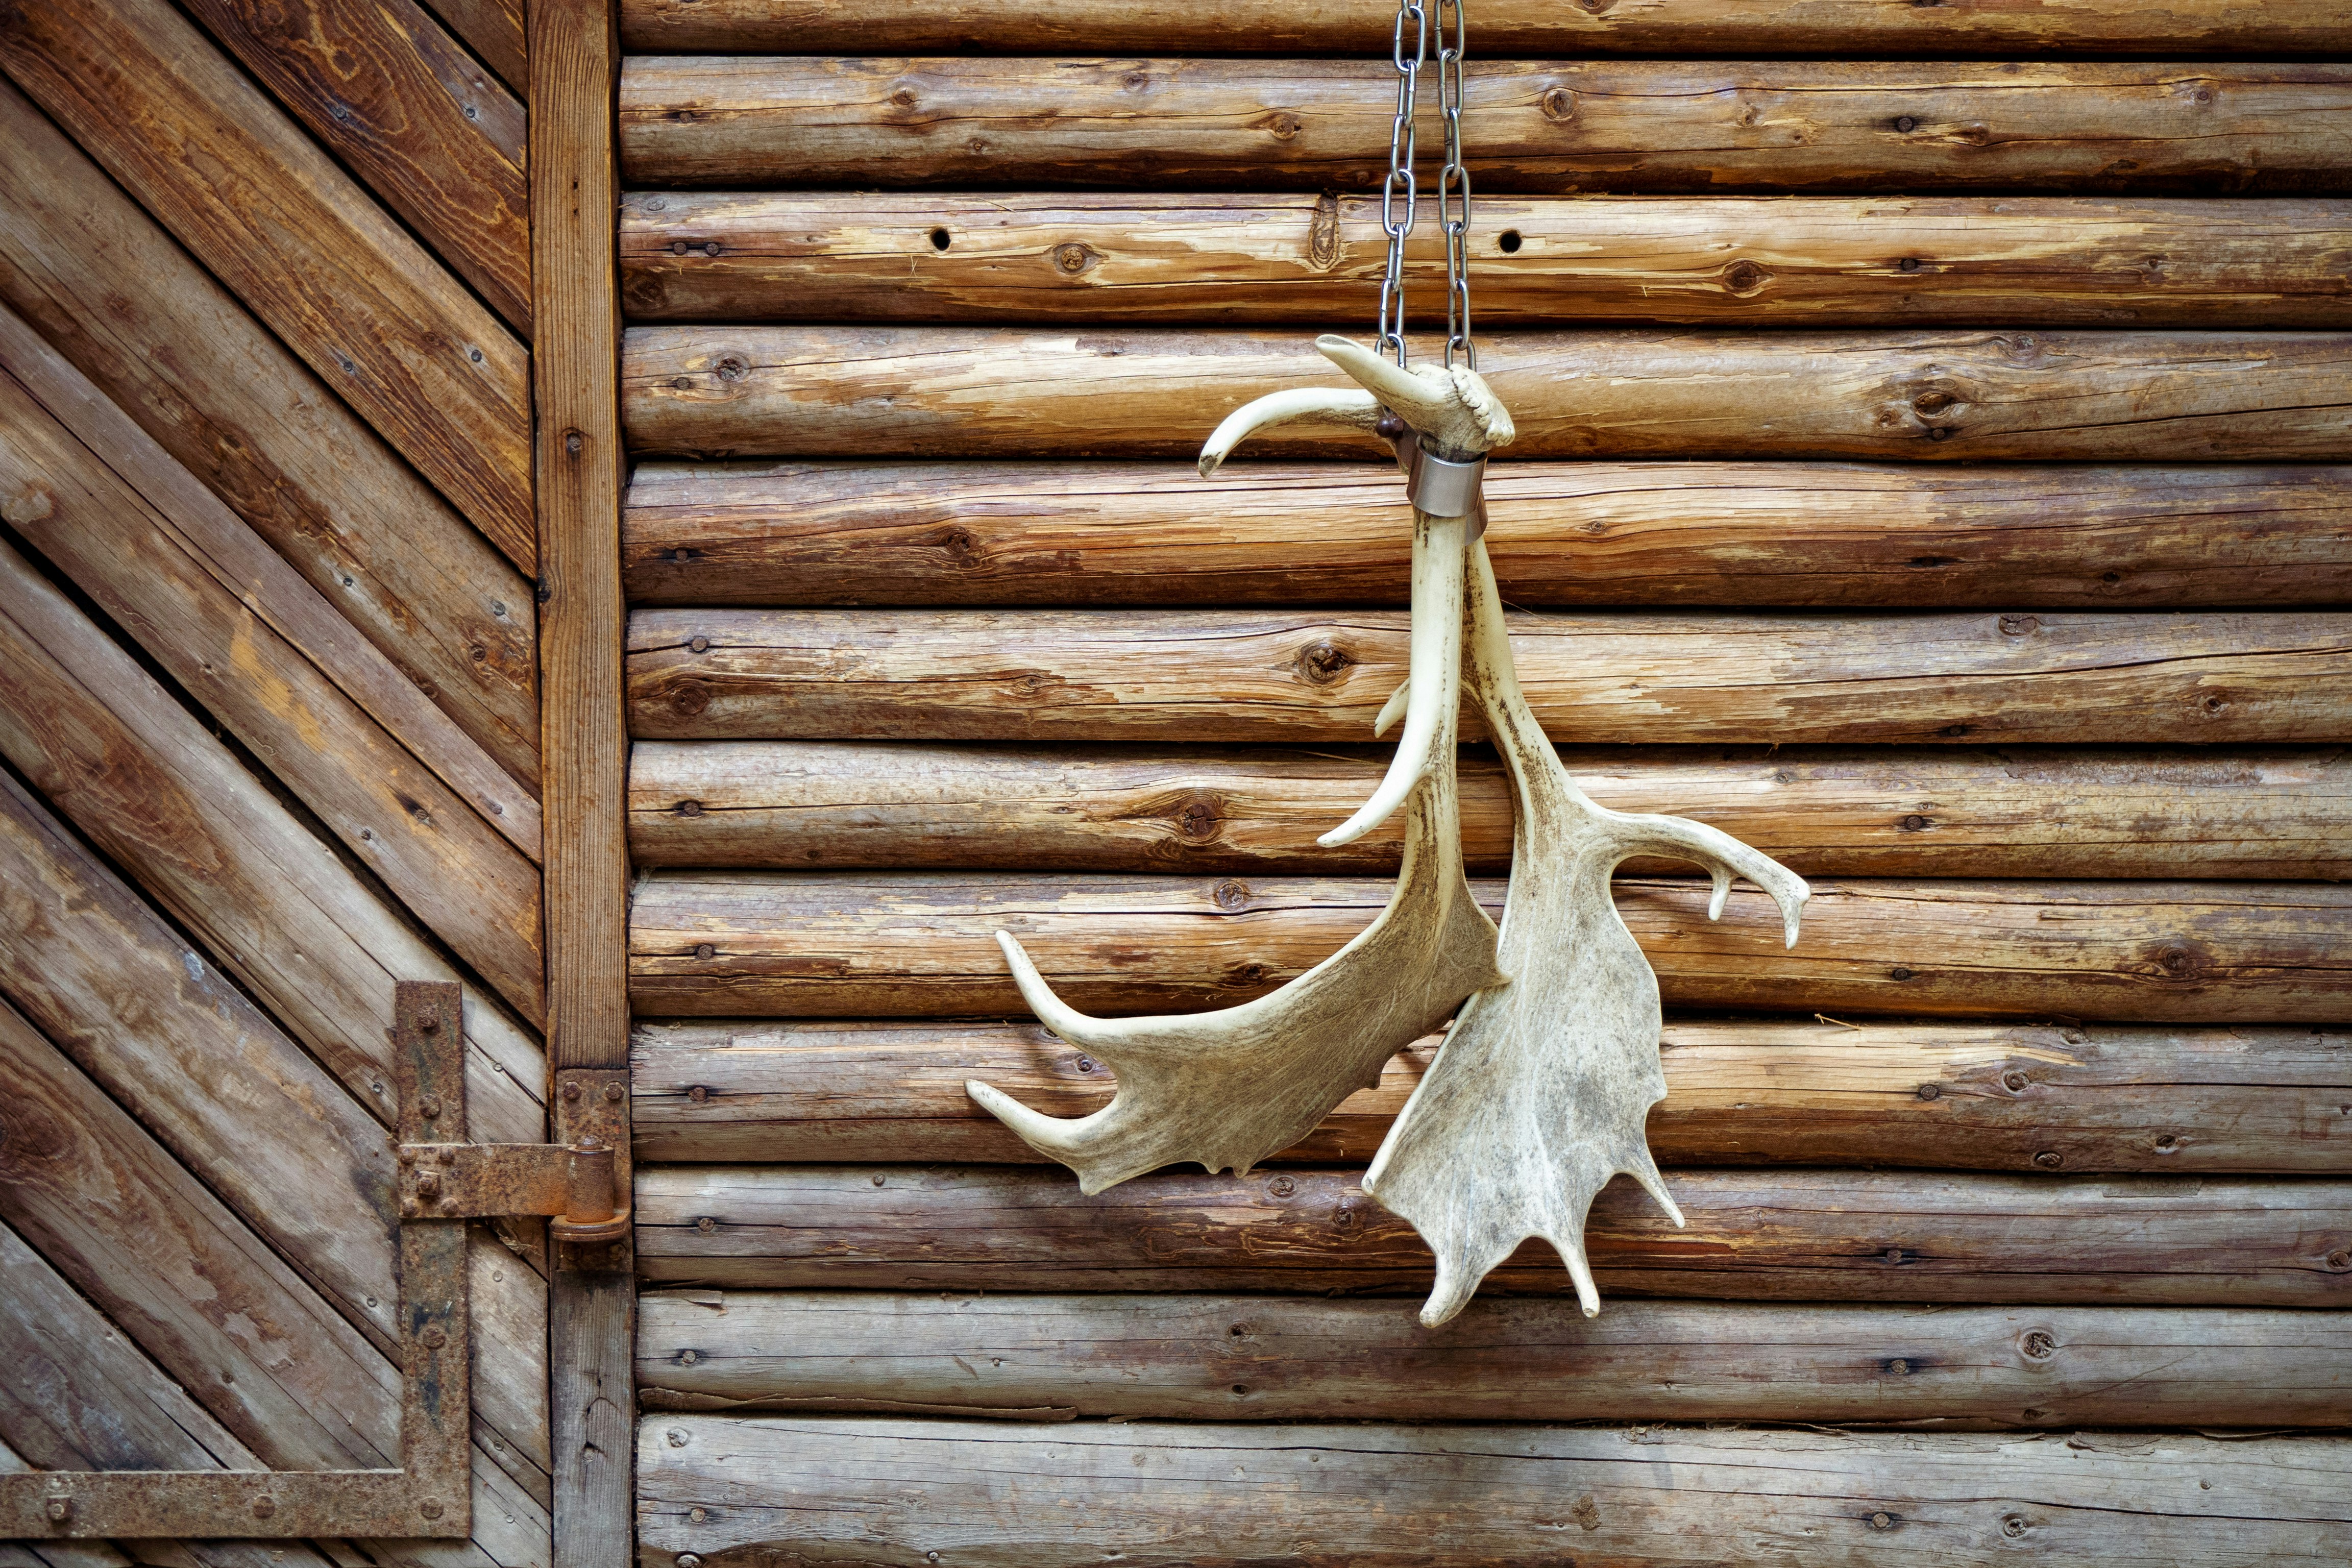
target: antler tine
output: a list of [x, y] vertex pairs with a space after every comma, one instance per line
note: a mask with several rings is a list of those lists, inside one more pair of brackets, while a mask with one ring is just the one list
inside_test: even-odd
[[1426, 366], [1408, 372], [1344, 336], [1326, 333], [1317, 339], [1317, 349], [1395, 413], [1450, 458], [1465, 458], [1511, 443], [1516, 428], [1508, 413], [1481, 375], [1472, 370]]
[[1327, 423], [1370, 431], [1380, 416], [1379, 404], [1370, 394], [1353, 388], [1297, 388], [1274, 392], [1246, 404], [1222, 421], [1205, 443], [1198, 459], [1198, 470], [1202, 478], [1212, 477], [1240, 443], [1256, 431], [1278, 425], [1296, 423]]
[[[1377, 790], [1345, 823], [1318, 837], [1318, 846], [1336, 848], [1357, 840], [1385, 822], [1421, 782], [1433, 763], [1433, 744], [1443, 718], [1453, 713], [1458, 700], [1453, 694], [1461, 664], [1462, 626], [1461, 604], [1466, 520], [1420, 518], [1417, 524], [1428, 546], [1416, 552], [1412, 575], [1410, 659], [1403, 712], [1406, 725]], [[1384, 718], [1398, 700], [1393, 695], [1381, 710]], [[1387, 726], [1376, 721], [1375, 734]]]

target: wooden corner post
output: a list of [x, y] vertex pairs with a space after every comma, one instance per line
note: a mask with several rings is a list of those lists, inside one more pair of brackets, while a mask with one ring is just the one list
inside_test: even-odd
[[[621, 692], [624, 620], [618, 544], [623, 466], [617, 395], [619, 326], [615, 256], [618, 186], [614, 132], [619, 58], [614, 0], [529, 0], [530, 184], [533, 275], [536, 510], [539, 545], [548, 1043], [557, 1142], [617, 1137], [614, 1162], [625, 1193], [629, 1177], [625, 901], [628, 872], [623, 814], [626, 741]], [[632, 1559], [634, 1266], [626, 1236], [610, 1243], [560, 1243], [550, 1302], [555, 1568], [621, 1568]]]

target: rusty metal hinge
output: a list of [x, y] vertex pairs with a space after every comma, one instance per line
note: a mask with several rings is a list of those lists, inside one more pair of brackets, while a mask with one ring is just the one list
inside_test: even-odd
[[551, 1233], [565, 1242], [605, 1241], [626, 1234], [629, 1206], [615, 1200], [628, 1113], [625, 1091], [595, 1095], [598, 1109], [572, 1104], [563, 1119], [572, 1145], [478, 1145], [467, 1142], [460, 986], [455, 984], [403, 982], [396, 986], [394, 1027], [400, 1172], [398, 1351], [403, 1374], [399, 1468], [339, 1471], [25, 1472], [0, 1476], [0, 1539], [466, 1538], [471, 1534], [470, 1320], [467, 1268], [467, 1220], [532, 1214], [551, 1216]]

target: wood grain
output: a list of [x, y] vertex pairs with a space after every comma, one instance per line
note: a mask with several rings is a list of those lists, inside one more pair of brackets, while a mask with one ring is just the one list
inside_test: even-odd
[[[1589, 331], [1491, 335], [1481, 340], [1481, 367], [1517, 424], [1508, 458], [1870, 458], [1908, 461], [2341, 461], [2352, 385], [2352, 337], [2325, 334], [1989, 331], [1957, 329], [1907, 333]], [[646, 455], [843, 458], [1193, 458], [1209, 430], [1241, 404], [1278, 388], [1331, 384], [1336, 374], [1303, 331], [887, 327], [665, 327], [631, 328], [625, 339], [622, 398], [629, 444]], [[1371, 442], [1316, 434], [1310, 427], [1252, 439], [1255, 457], [1371, 457]]]
[[[1079, 1010], [1101, 1014], [1196, 1011], [1261, 995], [1338, 950], [1386, 906], [1389, 882], [1332, 879], [1045, 876], [1042, 874], [656, 872], [642, 879], [631, 911], [631, 994], [642, 1016], [824, 1017], [1025, 1016], [993, 936], [1011, 931], [1056, 992]], [[2352, 889], [2317, 883], [1816, 879], [1799, 946], [1785, 951], [1779, 916], [1764, 895], [1742, 887], [1718, 924], [1705, 921], [1706, 880], [1620, 878], [1617, 907], [1657, 972], [1667, 1007], [1813, 1014], [2095, 1018], [2159, 1023], [2327, 1023], [2342, 1016], [2352, 984], [2344, 956], [2352, 929]], [[1498, 916], [1505, 887], [1480, 880], [1473, 890]]]
[[0, 64], [37, 102], [464, 514], [514, 559], [531, 556], [528, 354], [524, 345], [163, 0], [47, 0], [0, 10]]
[[[239, 578], [58, 424], [14, 377], [0, 374], [0, 506], [19, 534], [96, 601], [163, 668], [246, 745], [413, 912], [531, 1022], [541, 1016], [539, 875], [532, 860], [406, 749], [285, 636], [258, 584]], [[11, 559], [7, 575], [29, 593], [29, 567]]]
[[[1854, 607], [2204, 607], [2352, 601], [2352, 468], [2338, 466], [1929, 467], [1654, 462], [1496, 465], [1486, 478], [1488, 551], [1507, 602], [1528, 609], [1578, 605]], [[622, 542], [625, 590], [637, 605], [1404, 605], [1409, 546], [1400, 479], [1372, 465], [1262, 465], [1204, 481], [1189, 464], [644, 462], [631, 474]]]
[[[1821, 61], [1503, 60], [1487, 58], [1467, 68], [1463, 99], [1464, 157], [1480, 194], [1926, 193], [1930, 191], [2311, 194], [2347, 189], [2347, 137], [2352, 134], [2352, 65], [2332, 63], [1839, 63]], [[634, 184], [1166, 188], [1376, 192], [1387, 168], [1395, 72], [1386, 59], [871, 58], [816, 58], [633, 56], [622, 79], [618, 120], [625, 177]], [[1426, 93], [1420, 144], [1439, 144], [1436, 94]]]
[[529, 234], [524, 171], [526, 126], [522, 103], [415, 0], [312, 0], [292, 10], [273, 0], [191, 0], [189, 11], [333, 153], [527, 341], [531, 331]]
[[[0, 1215], [102, 1312], [127, 1328], [133, 1341], [261, 1463], [274, 1468], [371, 1468], [397, 1465], [400, 1382], [383, 1337], [365, 1335], [193, 1175], [11, 1008], [0, 1006], [0, 1060], [5, 1060], [11, 1091], [0, 1110], [7, 1138]], [[495, 1561], [544, 1559], [545, 1509], [485, 1451], [493, 1436], [511, 1447], [530, 1438], [490, 1418], [472, 1453], [477, 1532]], [[425, 1542], [401, 1555], [427, 1568], [472, 1568], [485, 1560], [484, 1549], [467, 1542]], [[390, 1318], [389, 1222], [369, 1239], [387, 1250], [383, 1321]], [[493, 1408], [500, 1396], [484, 1385], [505, 1379], [477, 1379], [478, 1397]]]
[[[1632, 1183], [1612, 1185], [1594, 1205], [1585, 1240], [1602, 1297], [2063, 1304], [2343, 1307], [2352, 1297], [2352, 1271], [2326, 1260], [2347, 1256], [2350, 1185], [2340, 1180], [2031, 1177], [1911, 1173], [1680, 1171], [1668, 1180], [1689, 1225], [1678, 1231]], [[1242, 1178], [1159, 1173], [1085, 1198], [1066, 1171], [863, 1166], [648, 1166], [638, 1181], [639, 1257], [646, 1279], [705, 1286], [940, 1290], [1422, 1293], [1430, 1280], [1429, 1252], [1411, 1228], [1364, 1194], [1350, 1173], [1287, 1170]], [[1488, 1293], [1570, 1294], [1569, 1276], [1548, 1244], [1529, 1242], [1487, 1279]]]
[[[523, 0], [425, 0], [426, 5], [519, 95], [527, 93], [530, 86]], [[2295, 23], [2289, 21], [2287, 36], [2293, 36]]]
[[[2352, 616], [2332, 612], [2158, 613], [1714, 614], [1696, 612], [1521, 614], [1510, 626], [1520, 679], [1546, 731], [1558, 742], [1761, 743], [2269, 743], [2343, 740]], [[628, 693], [631, 732], [644, 739], [1363, 742], [1381, 706], [1406, 679], [1406, 613], [1251, 610], [907, 611], [648, 609], [629, 617]]]
[[540, 332], [537, 342], [541, 685], [547, 826], [547, 976], [551, 1011], [550, 1060], [556, 1068], [619, 1066], [626, 1061], [627, 1003], [623, 968], [627, 876], [621, 637], [625, 613], [617, 556], [623, 462], [615, 391], [618, 328], [612, 226], [617, 194], [608, 110], [616, 59], [609, 0], [542, 0], [533, 10], [532, 233]]
[[[2344, 53], [2352, 50], [2352, 25], [2329, 0], [2167, 0], [2155, 5], [2126, 1], [1949, 0], [1930, 8], [1864, 0], [1654, 0], [1569, 7], [1541, 0], [1487, 0], [1477, 14], [1478, 56], [1650, 54], [1892, 58], [1906, 54], [2014, 58], [2071, 52], [2146, 55]], [[1391, 18], [1340, 0], [1210, 0], [1176, 8], [1147, 0], [1067, 0], [1046, 8], [1017, 0], [623, 0], [620, 26], [631, 49], [702, 53], [1025, 52], [1042, 55], [1158, 54], [1377, 55], [1391, 45]]]
[[[396, 1368], [396, 1194], [388, 1113], [390, 1041], [379, 1036], [384, 1089], [357, 1098], [275, 1026], [204, 953], [194, 951], [8, 778], [0, 778], [0, 946], [5, 999], [105, 1094], [89, 1104], [135, 1105], [158, 1147], [150, 1163], [203, 1199], [200, 1208], [234, 1210], [229, 1226], [330, 1302], [318, 1307], [376, 1359], [368, 1379], [382, 1390], [374, 1436], [392, 1456], [400, 1395]], [[468, 1269], [478, 1355], [473, 1387], [480, 1445], [497, 1486], [546, 1507], [546, 1288], [520, 1258], [478, 1230], [470, 1239]], [[158, 1235], [223, 1235], [221, 1223], [157, 1227], [131, 1209], [111, 1247], [141, 1269], [186, 1269], [205, 1277], [205, 1247], [160, 1244]], [[220, 1314], [223, 1331], [256, 1339], [251, 1353], [267, 1355], [276, 1310], [244, 1310], [197, 1284], [154, 1285], [173, 1313]], [[35, 1161], [45, 1148], [69, 1148], [54, 1128], [38, 1138], [11, 1134], [8, 1158]], [[109, 1189], [103, 1162], [81, 1197], [59, 1196], [60, 1215], [102, 1202]], [[213, 1378], [199, 1357], [196, 1375], [142, 1340], [186, 1385], [202, 1388]], [[358, 1420], [365, 1408], [330, 1398], [310, 1419]], [[52, 1261], [63, 1262], [47, 1232], [31, 1238]], [[95, 1111], [58, 1119], [89, 1131]], [[491, 1138], [499, 1122], [486, 1119], [474, 1126]]]
[[[1402, 826], [1383, 827], [1339, 849], [1315, 841], [1369, 797], [1388, 759], [1370, 749], [994, 747], [848, 742], [647, 742], [633, 748], [629, 787], [631, 857], [638, 867], [814, 870], [1000, 868], [1098, 872], [1393, 873], [1402, 848]], [[1610, 808], [1691, 816], [1722, 828], [1807, 875], [2333, 879], [2352, 877], [2352, 761], [2337, 747], [2305, 751], [1874, 748], [1851, 749], [1572, 748], [1563, 759], [1582, 787]], [[1505, 777], [1493, 758], [1474, 751], [1460, 759], [1462, 846], [1474, 871], [1502, 875], [1509, 867], [1513, 808]]]
[[[2040, 1172], [2051, 1165], [2071, 1172], [2343, 1173], [2352, 1144], [2352, 1115], [2342, 1110], [2352, 1072], [2346, 1037], [2302, 1029], [2182, 1029], [1676, 1019], [1663, 1037], [1668, 1096], [1648, 1116], [1648, 1145], [1667, 1166], [1790, 1163]], [[1084, 1116], [1109, 1100], [1116, 1074], [1029, 1021], [684, 1021], [641, 1024], [634, 1040], [636, 1156], [644, 1162], [1037, 1163], [1041, 1157], [970, 1100], [963, 1084], [977, 1078], [1053, 1116]], [[1434, 1037], [1391, 1059], [1376, 1088], [1353, 1093], [1280, 1163], [1367, 1164], [1441, 1043]]]
[[[414, 918], [353, 870], [173, 695], [11, 552], [0, 551], [0, 754], [279, 1020], [383, 1125], [393, 1125], [387, 1020], [400, 979], [462, 980], [458, 970], [415, 929]], [[490, 1140], [537, 1142], [543, 1136], [545, 1060], [535, 1041], [468, 979], [465, 1006], [473, 1122]]]
[[535, 797], [538, 783], [535, 628], [529, 612], [530, 584], [29, 102], [0, 80], [0, 129], [14, 154], [0, 166], [0, 302], [6, 303], [257, 532]]
[[[2352, 324], [2352, 205], [2332, 200], [1906, 197], [1481, 199], [1470, 247], [1470, 276], [1481, 327], [1558, 326], [1577, 321], [1809, 327], [1909, 325], [2330, 328]], [[1307, 195], [1107, 195], [634, 192], [622, 207], [623, 304], [634, 320], [673, 321], [1327, 322], [1353, 316], [1377, 293], [1387, 253], [1377, 197]], [[1426, 225], [1407, 247], [1408, 289], [1443, 298], [1443, 236]]]
[[1304, 1543], [1337, 1561], [1463, 1568], [1505, 1562], [1532, 1568], [1676, 1568], [1725, 1552], [1824, 1568], [1973, 1568], [2022, 1551], [2080, 1563], [2111, 1555], [2194, 1568], [2277, 1568], [2342, 1556], [2352, 1545], [2345, 1493], [2352, 1453], [2338, 1438], [2080, 1434], [2062, 1441], [1991, 1436], [1624, 1429], [1078, 1425], [1042, 1434], [997, 1423], [675, 1415], [640, 1428], [641, 1527], [648, 1552], [808, 1558], [836, 1548], [843, 1512], [856, 1518], [857, 1549], [880, 1561], [920, 1561], [935, 1541], [971, 1568], [1080, 1568], [1113, 1558], [1130, 1568], [1277, 1560]]
[[645, 1402], [669, 1410], [795, 1409], [1039, 1419], [1498, 1421], [1930, 1421], [1937, 1426], [2333, 1426], [2352, 1381], [2352, 1322], [2336, 1315], [2256, 1310], [2093, 1308], [1923, 1308], [1624, 1301], [1589, 1321], [1565, 1300], [1490, 1299], [1439, 1330], [1423, 1330], [1391, 1301], [1248, 1296], [906, 1296], [864, 1292], [653, 1291], [643, 1300], [637, 1370]]

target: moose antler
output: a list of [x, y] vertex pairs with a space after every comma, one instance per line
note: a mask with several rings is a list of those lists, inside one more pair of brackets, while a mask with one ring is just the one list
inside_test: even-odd
[[1413, 669], [1431, 673], [1423, 739], [1407, 816], [1403, 860], [1391, 900], [1375, 922], [1336, 953], [1266, 996], [1208, 1014], [1108, 1020], [1079, 1014], [1056, 997], [1013, 936], [997, 934], [1025, 1002], [1052, 1032], [1109, 1063], [1118, 1084], [1110, 1105], [1081, 1120], [1046, 1117], [984, 1082], [967, 1082], [967, 1092], [1034, 1149], [1073, 1168], [1089, 1195], [1147, 1171], [1186, 1161], [1240, 1173], [1300, 1139], [1355, 1088], [1372, 1084], [1393, 1054], [1438, 1027], [1469, 994], [1502, 982], [1494, 962], [1497, 931], [1473, 898], [1462, 869], [1454, 771], [1461, 647], [1459, 614], [1440, 624], [1440, 607], [1461, 603], [1466, 521], [1416, 515], [1413, 548]]
[[1667, 1090], [1658, 1048], [1663, 1016], [1655, 975], [1614, 908], [1610, 879], [1619, 863], [1639, 854], [1693, 860], [1710, 868], [1715, 884], [1708, 915], [1719, 916], [1735, 876], [1755, 882], [1779, 903], [1789, 944], [1794, 945], [1806, 883], [1767, 857], [1715, 828], [1675, 817], [1621, 814], [1596, 805], [1571, 781], [1519, 689], [1491, 564], [1481, 542], [1469, 553], [1469, 679], [1513, 781], [1518, 816], [1499, 956], [1513, 983], [1471, 997], [1368, 1171], [1364, 1188], [1421, 1233], [1436, 1256], [1437, 1278], [1420, 1321], [1433, 1328], [1456, 1315], [1486, 1276], [1529, 1237], [1541, 1236], [1560, 1252], [1588, 1317], [1600, 1306], [1581, 1238], [1591, 1201], [1616, 1173], [1630, 1174], [1680, 1226], [1684, 1221], [1645, 1143], [1646, 1112]]
[[[1227, 416], [1211, 436], [1198, 461], [1202, 477], [1211, 476], [1246, 436], [1280, 424], [1336, 423], [1391, 436], [1410, 472], [1411, 442], [1448, 464], [1470, 464], [1515, 438], [1513, 420], [1486, 383], [1474, 370], [1430, 365], [1404, 370], [1342, 335], [1324, 334], [1315, 341], [1319, 352], [1359, 382], [1361, 388], [1291, 389], [1260, 397]], [[1417, 582], [1413, 607], [1413, 650], [1407, 688], [1411, 695], [1407, 729], [1400, 738], [1391, 767], [1373, 794], [1346, 823], [1318, 838], [1318, 845], [1332, 848], [1355, 841], [1385, 822], [1424, 775], [1433, 753], [1429, 746], [1441, 699], [1452, 706], [1434, 668], [1439, 656], [1459, 658], [1460, 603], [1424, 605]], [[1424, 615], [1443, 619], [1453, 652], [1447, 656], [1421, 635]]]

